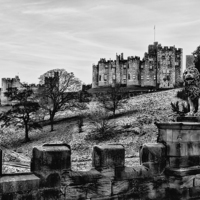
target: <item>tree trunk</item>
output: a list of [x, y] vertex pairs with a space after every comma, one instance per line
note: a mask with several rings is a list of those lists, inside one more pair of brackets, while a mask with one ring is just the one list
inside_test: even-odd
[[54, 116], [53, 113], [50, 117], [50, 122], [51, 128], [51, 132], [54, 131]]
[[25, 124], [25, 142], [31, 141], [30, 140], [28, 134], [29, 130], [28, 129], [28, 125], [26, 121]]
[[54, 131], [53, 121], [54, 120], [50, 121], [51, 128], [51, 132]]

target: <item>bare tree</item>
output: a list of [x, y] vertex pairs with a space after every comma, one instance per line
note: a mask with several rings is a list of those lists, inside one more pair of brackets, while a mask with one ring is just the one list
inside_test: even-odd
[[108, 111], [101, 107], [102, 106], [97, 105], [94, 110], [90, 110], [90, 113], [88, 114], [89, 128], [89, 133], [88, 137], [94, 139], [106, 139], [106, 137], [111, 136], [116, 130], [115, 131], [116, 126], [115, 121], [110, 119], [109, 118], [110, 115], [109, 115]]
[[111, 111], [113, 114], [114, 117], [117, 109], [122, 108], [125, 103], [127, 103], [127, 92], [118, 84], [117, 83], [114, 87], [110, 86], [107, 92], [102, 93], [99, 95], [98, 96], [98, 100], [106, 110]]
[[37, 112], [40, 108], [38, 102], [35, 102], [33, 96], [33, 91], [30, 85], [23, 83], [25, 84], [21, 84], [21, 89], [13, 88], [8, 89], [8, 91], [4, 94], [10, 99], [8, 100], [13, 101], [15, 102], [11, 109], [6, 112], [1, 113], [0, 118], [0, 119], [3, 123], [2, 126], [19, 125], [19, 124], [24, 127], [25, 131], [25, 142], [27, 142], [30, 140], [29, 137], [29, 130], [33, 128], [35, 129], [37, 128], [41, 128], [41, 125], [37, 122], [36, 117]]
[[63, 69], [54, 69], [47, 72], [40, 76], [40, 84], [41, 86], [39, 87], [37, 97], [39, 98], [39, 102], [42, 108], [48, 112], [50, 118], [51, 130], [52, 132], [54, 129], [54, 120], [55, 114], [59, 111], [70, 110], [74, 110], [78, 108], [82, 108], [85, 106], [79, 101], [80, 97], [80, 92], [78, 92], [81, 88], [81, 81], [77, 78], [75, 77], [73, 73], [69, 73]]

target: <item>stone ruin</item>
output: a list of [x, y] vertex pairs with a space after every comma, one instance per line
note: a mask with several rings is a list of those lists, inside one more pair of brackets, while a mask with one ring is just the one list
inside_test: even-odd
[[69, 145], [65, 144], [46, 144], [40, 147], [34, 147], [31, 162], [31, 173], [11, 174], [2, 174], [2, 165], [1, 163], [0, 188], [0, 199], [3, 200], [94, 200], [147, 200], [151, 199], [160, 200], [185, 199], [189, 200], [196, 199], [200, 199], [200, 127], [199, 118], [195, 117], [185, 117], [176, 122], [166, 123], [157, 123], [158, 131], [157, 143], [144, 144], [140, 149], [140, 161], [141, 165], [137, 166], [127, 167], [124, 165], [125, 161], [125, 150], [123, 146], [119, 144], [113, 144], [93, 147], [92, 164], [92, 169], [88, 171], [71, 171], [71, 150]]

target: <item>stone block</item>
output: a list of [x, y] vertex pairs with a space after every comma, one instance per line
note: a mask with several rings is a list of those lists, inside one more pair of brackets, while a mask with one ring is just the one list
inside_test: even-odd
[[191, 176], [178, 177], [170, 176], [169, 179], [169, 187], [172, 188], [178, 188], [176, 189], [181, 188], [179, 189], [186, 188], [192, 188], [194, 183], [195, 175], [191, 175]]
[[189, 190], [191, 189], [187, 188], [181, 188], [183, 189], [177, 188], [167, 188], [166, 191], [166, 195], [167, 199], [172, 200], [188, 200], [190, 199]]
[[65, 193], [65, 198], [63, 199], [68, 200], [74, 200], [72, 199], [76, 200], [81, 199], [86, 199], [86, 193], [87, 195], [86, 190], [87, 189], [82, 186], [68, 186], [67, 188], [66, 186]]
[[140, 149], [140, 161], [142, 165], [142, 163], [151, 162], [155, 162], [157, 163], [162, 161], [165, 160], [166, 154], [166, 148], [163, 144], [159, 143], [146, 143], [148, 144], [144, 144]]
[[182, 156], [180, 157], [171, 157], [167, 158], [169, 159], [169, 166], [173, 168], [184, 168], [188, 167], [197, 166], [200, 164], [200, 156]]
[[93, 169], [89, 171], [67, 171], [63, 173], [62, 174], [62, 185], [68, 186], [69, 185], [78, 185], [92, 183], [96, 183], [98, 179], [102, 178], [102, 174], [96, 170]]
[[191, 134], [193, 134], [195, 132], [199, 133], [198, 132], [198, 130], [173, 130], [172, 142], [190, 142], [190, 138]]
[[178, 156], [176, 157], [183, 156], [196, 156], [200, 155], [200, 142], [168, 142], [167, 145], [167, 155], [171, 157], [172, 156]]
[[140, 186], [140, 195], [141, 199], [157, 199], [157, 191], [154, 187], [154, 183], [152, 182], [143, 182]]
[[169, 141], [169, 142], [173, 141], [173, 130], [171, 129], [160, 129], [159, 132], [159, 140], [158, 138], [159, 142], [165, 142]]
[[192, 199], [196, 198], [194, 199], [200, 199], [200, 187], [198, 186], [199, 187], [194, 187], [189, 189], [189, 194]]
[[146, 162], [142, 164], [144, 165], [142, 166], [144, 166], [149, 169], [149, 170], [152, 176], [153, 175], [161, 175], [164, 171], [166, 166], [166, 162], [162, 162], [158, 163], [154, 162]]
[[140, 158], [141, 164], [142, 164], [150, 170], [152, 174], [161, 174], [165, 168], [166, 166], [166, 148], [163, 144], [159, 143], [153, 143], [151, 144], [145, 144], [141, 147], [140, 152]]
[[196, 174], [198, 175], [195, 175], [194, 184], [195, 187], [199, 187], [200, 185], [200, 174]]
[[122, 180], [124, 181], [113, 181], [112, 186], [112, 194], [117, 195], [115, 194], [125, 193], [129, 190], [131, 183], [130, 185], [130, 181], [126, 180]]
[[103, 177], [103, 178], [96, 180], [98, 181], [94, 184], [89, 184], [87, 187], [87, 198], [93, 198], [98, 197], [111, 196], [112, 190], [111, 191], [112, 187], [112, 182], [109, 178]]
[[[200, 123], [194, 122], [170, 122], [168, 123], [155, 123], [159, 130], [158, 137], [158, 142], [162, 142], [166, 143], [176, 141], [182, 142], [184, 141], [188, 142], [188, 136], [190, 139], [190, 141], [193, 141], [195, 139], [191, 137], [191, 135], [196, 134], [196, 138], [197, 136], [199, 138], [198, 133], [200, 129]], [[199, 139], [197, 140], [199, 141]]]
[[71, 153], [70, 146], [66, 144], [46, 144], [40, 147], [34, 147], [33, 149], [33, 153], [31, 161], [31, 171], [33, 172], [44, 171], [59, 170], [57, 171], [66, 170], [70, 170], [71, 168]]
[[123, 146], [124, 145], [110, 144], [108, 145], [98, 146], [94, 146], [93, 149], [93, 153], [92, 164], [96, 169], [107, 168], [116, 167], [120, 167], [124, 166], [125, 160], [125, 150]]
[[173, 168], [167, 167], [165, 170], [165, 174], [168, 176], [175, 176], [180, 177], [192, 175], [200, 174], [200, 166], [193, 166], [195, 167], [181, 168]]
[[178, 122], [200, 122], [200, 117], [189, 116], [185, 116], [183, 117], [177, 117], [176, 120]]
[[61, 177], [60, 173], [59, 173], [55, 171], [40, 171], [38, 172], [39, 171], [35, 172], [35, 176], [36, 174], [40, 179], [40, 187], [50, 187], [48, 188], [59, 187], [61, 184]]
[[141, 165], [141, 166], [128, 167], [116, 168], [115, 171], [115, 179], [118, 180], [126, 180], [139, 178], [142, 179], [152, 177], [151, 171], [147, 168], [146, 167]]
[[0, 193], [6, 194], [7, 193], [23, 192], [24, 191], [37, 190], [39, 187], [40, 179], [33, 174], [16, 174], [14, 175], [10, 175], [4, 176], [0, 178]]

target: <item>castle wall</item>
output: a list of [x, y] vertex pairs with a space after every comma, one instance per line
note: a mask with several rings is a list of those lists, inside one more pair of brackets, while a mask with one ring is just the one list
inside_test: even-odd
[[120, 60], [119, 56], [116, 55], [116, 84], [120, 84], [121, 82], [121, 67], [119, 61]]
[[120, 82], [121, 84], [126, 85], [127, 85], [127, 64], [126, 63], [122, 63], [121, 62], [120, 67], [121, 71], [120, 69], [121, 74], [120, 79], [121, 79]]
[[193, 122], [181, 122], [157, 123], [158, 132], [157, 143], [147, 143], [142, 145], [139, 151], [140, 161], [141, 165], [133, 165], [129, 167], [125, 165], [125, 149], [123, 145], [119, 144], [105, 144], [101, 146], [97, 145], [93, 146], [92, 161], [92, 168], [88, 171], [73, 171], [71, 168], [71, 147], [67, 144], [62, 143], [50, 144], [46, 144], [39, 146], [33, 148], [31, 162], [31, 173], [9, 174], [2, 174], [2, 151], [0, 148], [0, 200], [81, 200], [131, 200], [135, 199], [146, 200], [184, 200], [200, 199], [200, 160], [199, 156], [200, 152], [200, 127], [199, 123]]
[[140, 59], [138, 58], [133, 58], [129, 60], [128, 59], [127, 74], [127, 86], [136, 85], [134, 86], [139, 86], [140, 84], [139, 78], [140, 70]]
[[159, 69], [159, 76], [158, 74], [159, 80], [159, 88], [174, 88], [175, 84], [175, 50], [173, 47], [169, 48], [167, 47], [165, 47], [158, 51], [158, 55]]
[[[100, 77], [101, 75], [101, 82], [99, 79], [97, 84], [93, 87], [114, 85], [115, 83], [122, 84], [126, 86], [138, 86], [145, 87], [150, 86], [155, 87], [157, 82], [158, 88], [173, 88], [179, 85], [182, 79], [182, 49], [177, 49], [173, 46], [174, 47], [163, 47], [155, 41], [154, 44], [148, 46], [148, 53], [146, 53], [142, 62], [139, 57], [128, 57], [127, 61], [123, 58], [123, 54], [119, 55], [116, 55], [116, 60], [113, 62], [108, 62], [104, 59], [100, 59], [98, 66], [99, 66], [98, 72]], [[106, 73], [106, 80], [103, 78]], [[95, 74], [92, 75], [95, 76]]]
[[177, 51], [176, 49], [176, 60], [177, 60], [175, 64], [175, 86], [179, 86], [179, 85], [182, 81], [182, 77], [183, 71], [182, 73], [183, 65], [183, 51], [182, 49], [178, 49]]
[[2, 78], [2, 83], [1, 98], [1, 105], [10, 105], [13, 103], [11, 102], [10, 102], [8, 97], [6, 97], [5, 92], [7, 92], [7, 89], [10, 88], [20, 88], [21, 86], [20, 80], [18, 76], [14, 77], [16, 78]]
[[155, 61], [155, 57], [150, 57], [146, 59], [145, 60], [143, 66], [141, 75], [142, 85], [143, 87], [148, 86], [155, 86], [155, 78], [156, 68]]
[[105, 76], [107, 73], [107, 69], [105, 63], [101, 62], [103, 63], [99, 63], [99, 80], [98, 85], [101, 86], [107, 86], [107, 79], [104, 78], [107, 76]]
[[97, 88], [98, 86], [98, 66], [94, 65], [93, 66], [93, 70], [92, 77], [93, 75], [92, 80], [92, 88]]
[[116, 82], [116, 66], [114, 62], [110, 62], [109, 65], [109, 85], [114, 86]]

